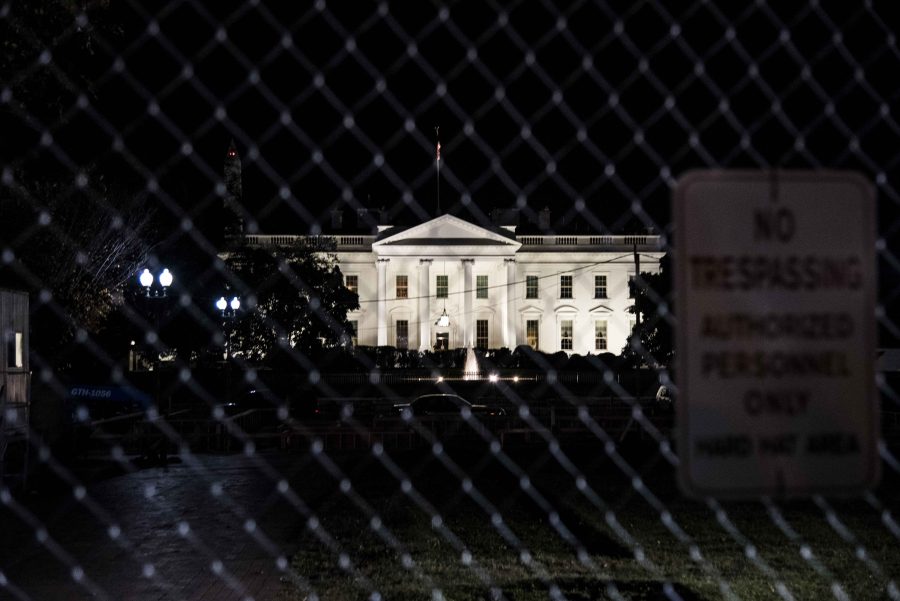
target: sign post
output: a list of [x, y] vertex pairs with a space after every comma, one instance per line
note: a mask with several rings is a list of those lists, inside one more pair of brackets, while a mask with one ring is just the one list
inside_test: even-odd
[[875, 344], [875, 217], [873, 188], [862, 176], [847, 172], [779, 171], [697, 171], [680, 178], [674, 193], [675, 249], [678, 453], [680, 457], [679, 477], [683, 490], [691, 496], [736, 498], [858, 493], [875, 484], [879, 478], [877, 397], [874, 376]]

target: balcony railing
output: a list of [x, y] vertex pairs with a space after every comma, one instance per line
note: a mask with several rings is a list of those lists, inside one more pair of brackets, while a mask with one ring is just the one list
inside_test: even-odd
[[527, 235], [517, 236], [517, 240], [525, 247], [538, 246], [545, 248], [585, 249], [587, 247], [618, 247], [622, 248], [635, 246], [661, 248], [663, 239], [658, 235]]
[[337, 236], [323, 235], [274, 235], [252, 234], [245, 236], [245, 242], [251, 246], [267, 247], [288, 246], [303, 244], [318, 250], [368, 250], [375, 239], [375, 236], [357, 235], [341, 235]]
[[[523, 235], [516, 238], [525, 247], [539, 247], [546, 249], [585, 250], [640, 247], [658, 249], [662, 249], [662, 238], [658, 235]], [[252, 246], [271, 247], [304, 244], [314, 249], [336, 251], [370, 250], [376, 237], [371, 235], [274, 235], [252, 234], [244, 236], [246, 243]]]

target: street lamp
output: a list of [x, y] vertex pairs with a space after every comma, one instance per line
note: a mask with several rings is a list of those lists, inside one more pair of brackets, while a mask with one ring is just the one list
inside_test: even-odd
[[221, 312], [223, 332], [225, 337], [225, 392], [224, 397], [226, 406], [231, 403], [231, 368], [230, 364], [232, 327], [230, 327], [230, 323], [234, 320], [241, 305], [240, 299], [235, 295], [229, 302], [223, 295], [215, 303], [215, 307]]
[[[167, 298], [168, 289], [172, 285], [174, 278], [168, 268], [163, 268], [155, 279], [149, 268], [143, 268], [138, 277], [139, 284], [144, 288], [146, 298], [157, 300]], [[154, 353], [155, 390], [154, 399], [155, 404], [158, 408], [160, 404], [160, 377], [159, 373], [160, 367], [159, 348], [155, 348]], [[157, 345], [160, 341], [160, 310], [156, 304], [153, 309], [154, 323]], [[168, 405], [168, 412], [171, 413], [171, 396]], [[155, 281], [158, 285], [154, 286]]]
[[145, 290], [145, 294], [147, 298], [159, 298], [166, 297], [168, 288], [171, 286], [174, 278], [168, 268], [164, 268], [159, 274], [157, 278], [160, 287], [154, 287], [154, 277], [148, 268], [145, 268], [140, 274], [138, 279], [140, 284]]
[[216, 308], [220, 311], [222, 319], [222, 323], [225, 336], [225, 360], [228, 361], [230, 354], [230, 350], [231, 328], [228, 327], [229, 322], [235, 318], [241, 305], [240, 299], [235, 296], [228, 302], [223, 295], [215, 303]]
[[231, 311], [233, 312], [237, 311], [240, 307], [240, 301], [237, 297], [233, 297], [228, 303], [223, 295], [216, 303], [216, 307], [222, 312], [223, 317], [225, 317], [227, 309], [230, 307]]

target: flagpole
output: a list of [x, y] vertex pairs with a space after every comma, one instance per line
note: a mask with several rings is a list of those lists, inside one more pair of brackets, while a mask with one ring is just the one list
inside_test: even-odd
[[439, 126], [435, 126], [436, 140], [436, 212], [436, 217], [441, 216], [440, 201], [440, 149], [439, 130]]

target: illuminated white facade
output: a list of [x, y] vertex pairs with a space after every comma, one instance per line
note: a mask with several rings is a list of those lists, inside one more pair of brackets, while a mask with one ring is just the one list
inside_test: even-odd
[[[635, 316], [627, 309], [633, 304], [628, 281], [635, 273], [637, 255], [641, 272], [657, 273], [662, 252], [659, 235], [516, 235], [514, 226], [480, 226], [447, 214], [418, 225], [406, 228], [381, 226], [377, 235], [331, 235], [326, 237], [337, 257], [347, 285], [359, 292], [360, 308], [347, 316], [357, 326], [356, 344], [419, 349], [474, 347], [513, 349], [527, 343], [544, 352], [593, 353], [622, 351]], [[247, 242], [264, 246], [289, 242], [297, 236], [246, 235]], [[444, 311], [449, 317], [448, 325], [438, 325]]]

